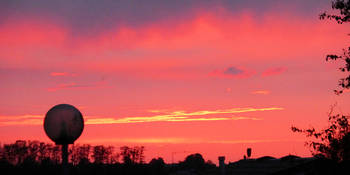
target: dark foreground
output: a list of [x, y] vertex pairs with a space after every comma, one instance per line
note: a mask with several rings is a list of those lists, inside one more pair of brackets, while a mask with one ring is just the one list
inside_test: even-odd
[[[349, 162], [337, 163], [325, 159], [307, 158], [301, 158], [287, 156], [278, 160], [271, 157], [264, 157], [256, 159], [241, 160], [233, 163], [225, 164], [224, 168], [209, 164], [199, 164], [195, 162], [182, 162], [178, 164], [165, 164], [162, 162], [156, 162], [154, 161], [147, 164], [123, 164], [119, 163], [113, 164], [99, 164], [91, 163], [74, 165], [69, 164], [69, 174], [80, 175], [144, 175], [212, 175], [216, 174], [219, 175], [223, 174], [230, 175], [248, 175], [261, 174], [284, 175], [298, 175], [303, 174], [307, 175], [322, 174], [349, 174], [350, 170], [350, 166]], [[45, 161], [40, 164], [38, 163], [26, 161], [19, 165], [13, 165], [5, 161], [0, 161], [0, 174], [5, 175], [23, 175], [27, 174], [34, 175], [61, 175], [62, 171], [61, 166], [52, 162]]]
[[[154, 158], [149, 162], [145, 162], [144, 155], [144, 147], [130, 147], [124, 146], [117, 149], [113, 147], [100, 145], [95, 146], [87, 145], [72, 145], [69, 150], [69, 162], [68, 166], [69, 174], [74, 175], [223, 175], [248, 175], [263, 174], [286, 175], [299, 175], [303, 174], [308, 175], [327, 174], [350, 174], [350, 161], [344, 161], [340, 163], [328, 160], [321, 156], [306, 158], [290, 155], [278, 159], [270, 156], [266, 156], [255, 159], [243, 159], [236, 162], [230, 162], [225, 164], [224, 157], [220, 157], [220, 166], [218, 167], [209, 160], [205, 161], [202, 155], [198, 153], [189, 155], [185, 159], [185, 160], [175, 164], [166, 164], [162, 158]], [[63, 171], [61, 165], [61, 147], [56, 145], [49, 144], [37, 141], [27, 141], [19, 140], [12, 144], [8, 144], [0, 145], [0, 175], [61, 175]]]

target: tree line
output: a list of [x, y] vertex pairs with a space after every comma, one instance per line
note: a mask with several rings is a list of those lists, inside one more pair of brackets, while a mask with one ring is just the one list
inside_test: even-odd
[[[198, 153], [188, 155], [185, 160], [178, 163], [169, 165], [164, 162], [163, 157], [153, 158], [150, 162], [146, 163], [144, 154], [145, 150], [145, 146], [133, 146], [135, 147], [123, 146], [118, 148], [111, 146], [98, 145], [94, 146], [87, 144], [81, 145], [77, 144], [69, 147], [69, 167], [71, 174], [97, 175], [112, 174], [143, 174], [147, 175], [160, 174], [170, 174], [181, 171], [186, 171], [198, 174], [206, 174], [209, 172], [215, 172], [217, 169], [216, 165], [209, 160], [205, 161], [202, 155]], [[13, 143], [0, 145], [0, 174], [34, 174], [38, 175], [45, 174], [55, 175], [61, 174], [62, 170], [61, 161], [61, 146], [59, 145], [37, 141], [32, 141], [18, 140]]]
[[[119, 150], [112, 146], [108, 146], [100, 145], [93, 146], [86, 144], [81, 145], [77, 144], [78, 145], [72, 145], [69, 149], [69, 162], [73, 165], [93, 163], [98, 164], [114, 164], [118, 163], [133, 164], [143, 164], [145, 159], [144, 154], [145, 146], [137, 146], [133, 147], [123, 146], [119, 148]], [[59, 164], [61, 161], [61, 146], [43, 142], [35, 141], [18, 140], [13, 143], [0, 145], [0, 160], [5, 161], [13, 165], [18, 165], [24, 163], [44, 163]]]

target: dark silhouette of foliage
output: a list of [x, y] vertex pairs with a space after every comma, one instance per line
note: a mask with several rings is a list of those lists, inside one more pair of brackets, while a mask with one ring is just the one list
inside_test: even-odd
[[[120, 147], [119, 151], [114, 149], [114, 147], [101, 145], [93, 146], [86, 144], [82, 145], [76, 144], [78, 145], [71, 145], [69, 149], [69, 163], [68, 167], [71, 174], [94, 175], [119, 174], [137, 175], [141, 174], [148, 175], [162, 174], [162, 175], [182, 173], [207, 174], [215, 174], [217, 167], [210, 161], [205, 162], [201, 154], [198, 153], [187, 156], [185, 160], [179, 164], [170, 165], [165, 163], [163, 158], [154, 158], [147, 164], [144, 163], [144, 147], [140, 146], [130, 147], [126, 146]], [[12, 174], [34, 174], [39, 175], [43, 174], [57, 175], [61, 174], [61, 161], [60, 157], [61, 153], [61, 147], [56, 145], [46, 143], [37, 141], [28, 141], [18, 140], [15, 143], [0, 145], [0, 171], [2, 175]], [[119, 158], [120, 158], [123, 163], [119, 163]]]
[[348, 0], [334, 0], [336, 1], [332, 1], [332, 9], [337, 10], [338, 10], [340, 14], [339, 15], [329, 14], [328, 12], [324, 12], [320, 14], [320, 19], [329, 19], [337, 21], [340, 25], [341, 24], [345, 22], [350, 22], [350, 1]]
[[29, 161], [34, 162], [38, 160], [38, 156], [39, 150], [40, 142], [36, 141], [28, 141], [28, 147], [27, 145], [28, 151], [28, 156], [26, 157], [27, 161]]
[[[329, 124], [328, 128], [318, 131], [315, 130], [315, 128], [304, 129], [300, 129], [294, 126], [291, 128], [293, 132], [298, 132], [306, 134], [307, 137], [312, 137], [318, 141], [312, 141], [305, 143], [312, 148], [314, 155], [322, 156], [329, 159], [339, 162], [350, 161], [350, 142], [349, 121], [349, 116], [337, 114], [335, 116], [333, 113], [333, 106], [328, 116]], [[326, 12], [320, 14], [320, 19], [327, 19], [334, 20], [341, 24], [350, 22], [350, 0], [336, 0], [332, 2], [332, 9], [340, 13], [337, 15]], [[347, 49], [343, 49], [342, 55], [330, 54], [326, 56], [326, 61], [333, 60], [341, 60], [345, 61], [345, 66], [341, 67], [340, 71], [347, 73], [347, 77], [339, 79], [339, 86], [342, 88], [339, 90], [335, 90], [336, 95], [342, 94], [345, 89], [350, 89], [350, 47]]]
[[[182, 171], [186, 171], [190, 174], [217, 174], [219, 173], [218, 169], [219, 171], [218, 167], [211, 162], [213, 161], [208, 160], [206, 163], [202, 155], [198, 153], [194, 153], [196, 154], [191, 154], [186, 157], [184, 161], [179, 163], [178, 166], [178, 170]], [[214, 171], [215, 173], [212, 172]]]
[[158, 157], [160, 158], [153, 158], [149, 163], [150, 168], [152, 173], [150, 174], [164, 174], [165, 168], [165, 163], [163, 159], [164, 158]]
[[158, 158], [154, 158], [148, 163], [152, 166], [163, 167], [165, 164], [164, 160], [162, 160], [164, 159], [160, 157]]
[[126, 147], [128, 146], [124, 146], [120, 148], [120, 156], [122, 156], [122, 159], [125, 164], [135, 164], [139, 163], [140, 164], [144, 163], [144, 148], [142, 145], [141, 147], [135, 146], [134, 148]]
[[197, 153], [195, 154], [188, 155], [187, 158], [186, 156], [184, 163], [183, 161], [184, 166], [190, 168], [199, 169], [204, 167], [205, 161], [201, 154]]
[[[121, 153], [116, 152], [113, 146], [105, 146], [101, 145], [93, 146], [86, 144], [82, 145], [72, 145], [69, 149], [69, 162], [73, 165], [84, 165], [89, 164], [92, 162], [96, 164], [114, 164], [119, 163], [119, 158], [121, 154], [123, 159], [124, 160], [129, 158], [130, 162], [125, 161], [123, 162], [134, 164], [140, 164], [144, 163], [144, 146], [138, 147], [138, 146], [131, 148], [126, 146], [120, 147]], [[13, 165], [19, 165], [25, 162], [52, 164], [60, 164], [62, 160], [61, 159], [61, 146], [57, 145], [49, 144], [43, 142], [35, 141], [30, 141], [18, 140], [12, 144], [8, 144], [0, 145], [0, 159], [9, 163]]]
[[300, 129], [294, 126], [291, 128], [293, 132], [298, 132], [306, 134], [307, 137], [313, 137], [319, 141], [310, 141], [305, 144], [309, 145], [313, 150], [313, 155], [320, 154], [329, 159], [339, 162], [350, 160], [350, 135], [349, 116], [339, 115], [340, 114], [334, 115], [329, 114], [329, 124], [328, 128], [318, 131], [314, 128], [306, 129]]
[[73, 165], [82, 164], [87, 164], [89, 163], [91, 148], [91, 146], [87, 144], [85, 144], [81, 146], [79, 145], [73, 145], [69, 151], [69, 155], [72, 157], [70, 159]]
[[110, 162], [108, 161], [112, 153], [112, 149], [109, 149], [102, 145], [98, 145], [93, 148], [93, 152], [92, 156], [94, 159], [94, 163], [99, 164], [105, 164]]
[[[342, 72], [347, 73], [346, 77], [340, 79], [339, 82], [339, 86], [342, 88], [339, 90], [334, 90], [334, 92], [338, 95], [342, 93], [345, 89], [349, 89], [350, 87], [350, 47], [346, 48], [348, 49], [343, 49], [343, 53], [340, 55], [334, 54], [330, 54], [326, 56], [326, 61], [333, 60], [343, 60], [346, 64], [338, 69]], [[332, 2], [332, 9], [340, 12], [339, 13], [338, 15], [332, 14], [327, 13], [329, 12], [324, 12], [320, 15], [320, 19], [327, 19], [334, 20], [338, 23], [341, 24], [350, 22], [350, 0], [336, 0]]]
[[347, 48], [349, 49], [343, 49], [343, 54], [341, 55], [337, 55], [331, 54], [333, 55], [327, 55], [326, 58], [327, 62], [329, 60], [337, 60], [339, 59], [344, 61], [345, 62], [345, 66], [339, 68], [341, 72], [347, 72], [348, 74], [345, 78], [341, 78], [339, 81], [339, 85], [341, 88], [341, 90], [334, 90], [334, 92], [338, 95], [342, 93], [345, 89], [349, 89], [350, 87], [350, 47]]

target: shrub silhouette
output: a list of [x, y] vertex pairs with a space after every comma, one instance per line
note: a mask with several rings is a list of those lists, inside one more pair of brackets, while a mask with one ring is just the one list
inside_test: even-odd
[[197, 153], [196, 154], [192, 154], [187, 156], [184, 161], [183, 164], [185, 167], [190, 168], [196, 169], [200, 169], [204, 167], [205, 162], [201, 154]]
[[313, 137], [320, 141], [311, 141], [306, 143], [314, 150], [313, 155], [320, 154], [327, 158], [335, 161], [340, 162], [347, 160], [350, 160], [350, 126], [348, 120], [349, 116], [339, 115], [329, 115], [329, 127], [320, 131], [316, 131], [315, 128], [305, 129], [300, 129], [296, 127], [292, 127], [292, 132], [298, 132], [306, 134], [307, 137]]

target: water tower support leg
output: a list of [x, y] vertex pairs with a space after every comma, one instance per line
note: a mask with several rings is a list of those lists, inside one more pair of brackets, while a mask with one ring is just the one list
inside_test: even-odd
[[63, 146], [62, 144], [62, 171], [63, 175], [69, 175], [68, 166], [68, 144], [64, 144]]

